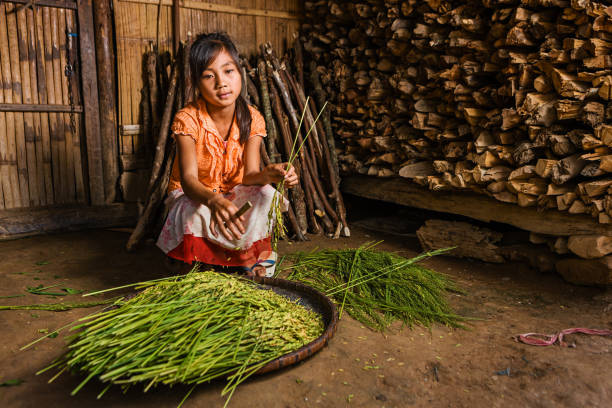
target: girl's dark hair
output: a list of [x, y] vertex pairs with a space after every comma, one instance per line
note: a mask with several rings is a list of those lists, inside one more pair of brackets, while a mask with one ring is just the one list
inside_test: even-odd
[[[197, 90], [197, 85], [203, 72], [213, 61], [221, 51], [225, 50], [232, 58], [241, 76], [241, 66], [237, 49], [228, 35], [223, 32], [214, 32], [216, 33], [203, 34], [199, 35], [194, 42], [191, 47], [189, 60], [190, 64], [191, 79], [194, 89]], [[252, 118], [249, 109], [248, 104], [241, 94], [236, 100], [236, 107], [235, 112], [240, 134], [240, 143], [244, 144], [248, 139], [250, 134]], [[243, 82], [242, 87], [246, 86]]]

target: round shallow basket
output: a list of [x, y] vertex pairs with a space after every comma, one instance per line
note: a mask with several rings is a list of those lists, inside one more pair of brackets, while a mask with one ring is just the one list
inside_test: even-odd
[[[255, 374], [262, 374], [289, 366], [301, 361], [316, 353], [325, 346], [335, 333], [338, 320], [338, 312], [336, 306], [330, 299], [320, 292], [311, 287], [298, 282], [278, 278], [256, 277], [241, 276], [242, 279], [248, 280], [257, 283], [259, 288], [263, 290], [271, 290], [296, 302], [307, 309], [313, 311], [321, 316], [324, 324], [324, 331], [318, 338], [298, 349], [290, 353], [281, 356], [271, 361], [257, 371]], [[124, 300], [131, 299], [140, 292], [136, 291], [124, 296]], [[111, 305], [102, 310], [112, 310], [119, 306]]]
[[278, 278], [256, 277], [244, 277], [244, 279], [251, 280], [257, 283], [265, 290], [271, 290], [278, 294], [284, 296], [306, 308], [313, 311], [321, 316], [324, 324], [324, 331], [318, 338], [298, 349], [292, 352], [279, 357], [271, 361], [257, 371], [256, 374], [262, 374], [289, 366], [305, 359], [319, 351], [325, 346], [335, 333], [338, 321], [338, 312], [334, 303], [327, 297], [315, 289], [311, 287], [298, 282]]

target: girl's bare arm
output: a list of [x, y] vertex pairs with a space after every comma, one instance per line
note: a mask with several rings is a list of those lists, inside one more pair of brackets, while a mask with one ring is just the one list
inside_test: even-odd
[[191, 137], [180, 135], [176, 137], [179, 166], [181, 177], [181, 185], [184, 193], [192, 200], [209, 207], [211, 211], [211, 216], [210, 231], [213, 236], [217, 236], [217, 229], [229, 240], [238, 239], [245, 230], [242, 222], [244, 221], [243, 217], [233, 217], [238, 209], [232, 202], [226, 199], [220, 194], [216, 194], [210, 189], [204, 186], [198, 179], [198, 172], [195, 142]]
[[286, 187], [291, 187], [297, 184], [298, 179], [295, 170], [292, 166], [287, 170], [287, 163], [278, 163], [269, 165], [260, 170], [260, 152], [262, 136], [253, 136], [248, 139], [245, 145], [243, 156], [244, 171], [242, 184], [247, 185], [263, 185], [273, 183], [277, 183], [284, 179]]

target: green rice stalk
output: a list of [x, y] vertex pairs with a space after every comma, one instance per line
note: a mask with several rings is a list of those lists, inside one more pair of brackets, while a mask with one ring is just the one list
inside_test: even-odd
[[98, 306], [112, 303], [116, 301], [116, 298], [102, 301], [93, 302], [71, 303], [62, 303], [42, 304], [20, 305], [4, 305], [0, 306], [0, 310], [35, 310], [58, 311], [65, 311], [74, 309], [79, 308], [86, 308]]
[[194, 270], [183, 277], [134, 284], [141, 291], [133, 298], [116, 300], [114, 304], [117, 308], [96, 313], [70, 324], [73, 333], [68, 339], [68, 351], [48, 367], [57, 369], [60, 373], [67, 370], [84, 375], [84, 379], [72, 392], [73, 396], [92, 379], [96, 377], [106, 385], [99, 397], [103, 395], [111, 384], [126, 386], [142, 384], [145, 391], [157, 385], [190, 384], [195, 385], [225, 376], [229, 380], [221, 395], [227, 395], [226, 405], [239, 385], [270, 361], [295, 350], [317, 338], [323, 330], [323, 323], [319, 315], [269, 290], [264, 290], [252, 281], [213, 272], [198, 272]]
[[374, 330], [381, 331], [387, 330], [393, 322], [398, 321], [409, 327], [418, 324], [430, 327], [433, 323], [439, 323], [453, 327], [462, 327], [461, 323], [465, 319], [455, 314], [445, 301], [445, 293], [458, 290], [448, 277], [421, 266], [416, 263], [426, 258], [443, 253], [453, 248], [448, 248], [424, 253], [414, 258], [405, 258], [393, 253], [378, 250], [374, 248], [378, 243], [364, 245], [356, 249], [332, 250], [320, 250], [307, 253], [297, 253], [292, 256], [293, 265], [285, 269], [291, 269], [288, 279], [297, 280], [314, 287], [323, 292], [340, 305], [340, 312], [345, 311], [352, 317]]

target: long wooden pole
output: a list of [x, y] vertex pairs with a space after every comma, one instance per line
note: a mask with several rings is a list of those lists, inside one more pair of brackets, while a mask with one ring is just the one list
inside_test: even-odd
[[119, 157], [117, 139], [117, 118], [115, 88], [115, 59], [113, 43], [113, 29], [110, 0], [98, 0], [94, 3], [94, 20], [96, 25], [95, 36], [98, 83], [101, 140], [103, 147], [103, 164], [105, 203], [112, 203], [116, 198], [116, 191], [119, 172], [118, 163]]
[[163, 115], [157, 140], [153, 165], [151, 171], [151, 175], [147, 190], [149, 195], [151, 193], [159, 175], [165, 154], [166, 143], [168, 136], [172, 117], [172, 113], [176, 94], [179, 72], [178, 62], [175, 62], [173, 66], [170, 83]]
[[[270, 84], [269, 91], [270, 89], [269, 97], [276, 116], [278, 120], [281, 138], [284, 144], [285, 152], [291, 152], [290, 132], [286, 123], [283, 118], [283, 114], [281, 106], [280, 98], [274, 85]], [[306, 233], [308, 226], [306, 215], [305, 198], [305, 193], [300, 184], [299, 184], [291, 190], [290, 195], [292, 199], [291, 201], [295, 207], [296, 218], [297, 218], [302, 234]], [[301, 176], [301, 170], [299, 162], [294, 164], [297, 174]], [[266, 70], [272, 70], [267, 65]]]
[[272, 109], [270, 104], [270, 100], [265, 62], [261, 59], [258, 63], [258, 75], [260, 82], [261, 102], [268, 132], [266, 143], [267, 143], [267, 149], [270, 155], [270, 158], [273, 163], [278, 163], [280, 160], [280, 156], [276, 147], [276, 141], [278, 138], [278, 131], [272, 115]]
[[92, 7], [92, 0], [78, 0], [78, 19], [82, 82], [85, 128], [85, 134], [91, 205], [104, 205], [104, 190], [102, 156], [102, 145], [100, 135], [100, 123], [98, 101], [98, 84], [96, 70], [96, 64], [94, 38], [94, 29]]

